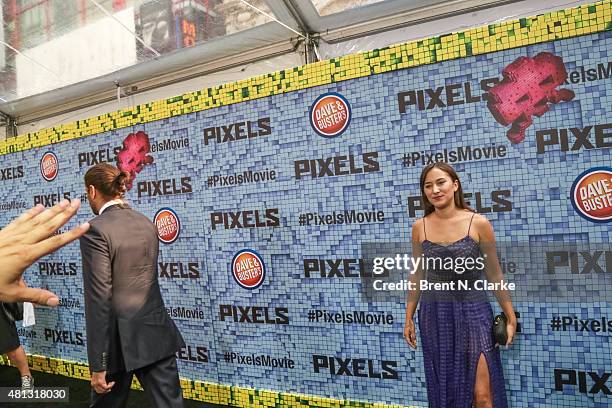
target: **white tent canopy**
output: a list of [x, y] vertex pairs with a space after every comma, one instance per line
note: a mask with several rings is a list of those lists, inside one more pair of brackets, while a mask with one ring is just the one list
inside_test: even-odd
[[0, 111], [10, 125], [6, 133], [12, 135], [72, 121], [133, 105], [324, 59], [505, 20], [583, 4], [589, 1], [546, 0], [537, 2], [508, 0], [171, 0], [2, 0], [3, 31], [0, 36]]

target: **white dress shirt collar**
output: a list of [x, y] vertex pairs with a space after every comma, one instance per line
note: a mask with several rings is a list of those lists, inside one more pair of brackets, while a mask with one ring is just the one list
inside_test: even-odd
[[101, 215], [102, 214], [104, 210], [113, 205], [119, 204], [123, 204], [123, 200], [121, 199], [115, 199], [105, 203], [100, 209], [99, 211], [99, 215]]

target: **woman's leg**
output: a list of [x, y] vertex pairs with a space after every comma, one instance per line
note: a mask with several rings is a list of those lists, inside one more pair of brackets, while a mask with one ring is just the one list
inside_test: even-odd
[[9, 358], [19, 371], [21, 377], [26, 376], [30, 376], [31, 378], [31, 373], [29, 367], [28, 362], [23, 346], [20, 345], [19, 347], [11, 351], [6, 353]]
[[492, 408], [492, 391], [490, 385], [490, 380], [488, 367], [486, 358], [485, 358], [484, 354], [481, 354], [478, 362], [475, 383], [473, 405], [476, 408]]

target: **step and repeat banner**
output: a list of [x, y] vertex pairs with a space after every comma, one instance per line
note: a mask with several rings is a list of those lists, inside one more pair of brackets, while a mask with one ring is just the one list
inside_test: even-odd
[[[183, 110], [159, 120], [135, 121], [136, 114], [101, 127], [91, 135], [2, 155], [0, 174], [0, 220], [3, 225], [34, 203], [51, 206], [66, 198], [84, 197], [83, 175], [90, 166], [100, 162], [122, 163], [135, 177], [127, 201], [157, 224], [160, 244], [159, 277], [167, 310], [183, 334], [187, 344], [178, 354], [180, 375], [191, 385], [190, 398], [248, 406], [297, 406], [305, 400], [312, 406], [340, 406], [348, 401], [406, 406], [427, 406], [423, 353], [409, 349], [402, 337], [405, 309], [404, 292], [388, 289], [372, 296], [365, 286], [382, 285], [363, 254], [367, 245], [389, 243], [410, 253], [411, 226], [423, 214], [418, 175], [426, 164], [445, 161], [458, 170], [468, 204], [492, 222], [499, 248], [515, 248], [514, 254], [499, 257], [507, 280], [517, 284], [514, 301], [521, 328], [511, 349], [501, 351], [510, 407], [602, 407], [612, 405], [612, 247], [612, 120], [610, 1], [541, 17], [513, 22], [481, 29], [491, 48], [477, 53], [462, 32], [414, 45], [437, 53], [430, 62], [407, 69], [385, 69], [385, 60], [422, 58], [399, 47], [365, 53], [369, 73], [323, 84], [309, 82], [282, 87], [286, 73], [276, 73], [268, 84], [269, 96], [192, 112]], [[85, 328], [82, 271], [78, 242], [37, 261], [24, 275], [30, 285], [47, 287], [62, 297], [59, 309], [36, 309], [36, 326], [18, 330], [28, 352], [64, 362], [64, 375], [83, 375], [87, 335]], [[535, 36], [538, 31], [563, 33], [557, 39], [519, 47], [520, 33]], [[72, 226], [94, 217], [85, 201]], [[228, 388], [251, 396], [241, 401], [229, 396]], [[319, 64], [321, 70], [340, 65], [334, 60]], [[164, 104], [150, 104], [152, 115]], [[348, 66], [357, 74], [364, 66]]]

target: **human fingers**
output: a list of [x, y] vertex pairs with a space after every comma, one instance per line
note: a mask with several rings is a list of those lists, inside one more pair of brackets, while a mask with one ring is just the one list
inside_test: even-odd
[[6, 226], [0, 231], [0, 236], [2, 237], [18, 233], [20, 233], [15, 231], [19, 231], [27, 222], [35, 217], [44, 211], [44, 206], [38, 204], [24, 212]]
[[410, 338], [406, 340], [408, 344], [412, 349], [416, 350], [417, 346], [416, 340], [412, 338]]
[[416, 338], [414, 328], [415, 327], [407, 326], [404, 332], [404, 338], [407, 343], [411, 348], [416, 349]]
[[512, 343], [514, 338], [514, 333], [510, 333], [509, 331], [508, 336], [508, 338], [506, 343], [505, 345], [507, 349]]
[[417, 347], [416, 330], [415, 332], [414, 327], [411, 331], [410, 336], [411, 343], [414, 349], [418, 348]]
[[105, 380], [103, 379], [92, 379], [91, 381], [91, 385], [94, 390], [97, 394], [104, 394], [110, 392], [111, 389], [114, 384], [114, 382], [110, 383], [112, 384], [107, 384]]
[[410, 336], [410, 322], [406, 321], [404, 326], [403, 335], [403, 337], [407, 342]]
[[23, 238], [22, 242], [32, 244], [36, 243], [51, 236], [56, 231], [70, 220], [77, 212], [80, 206], [80, 199], [73, 199], [69, 206], [60, 211], [57, 209], [46, 215], [45, 219], [32, 230]]
[[90, 224], [86, 222], [64, 233], [46, 239], [31, 246], [31, 250], [32, 262], [37, 259], [50, 253], [82, 236], [89, 228]]
[[97, 394], [102, 394], [106, 393], [105, 389], [102, 386], [95, 382], [92, 382], [91, 385], [94, 390]]
[[406, 342], [406, 343], [410, 345], [410, 337], [409, 333], [405, 333], [404, 332], [403, 337]]
[[103, 391], [101, 392], [106, 393], [110, 392], [115, 383], [114, 382], [108, 383], [104, 380], [101, 380], [100, 384], [99, 382], [99, 388]]
[[66, 209], [70, 208], [71, 203], [68, 199], [64, 199], [57, 204], [39, 213], [35, 216], [29, 220], [21, 224], [17, 230], [13, 233], [25, 233], [29, 236], [31, 236], [31, 232], [42, 225], [44, 225], [50, 220], [51, 220], [59, 214], [63, 213]]
[[3, 293], [2, 297], [2, 301], [13, 302], [29, 302], [44, 306], [56, 307], [59, 303], [59, 299], [57, 295], [47, 290], [36, 288], [23, 287], [16, 284], [13, 284], [8, 286]]

